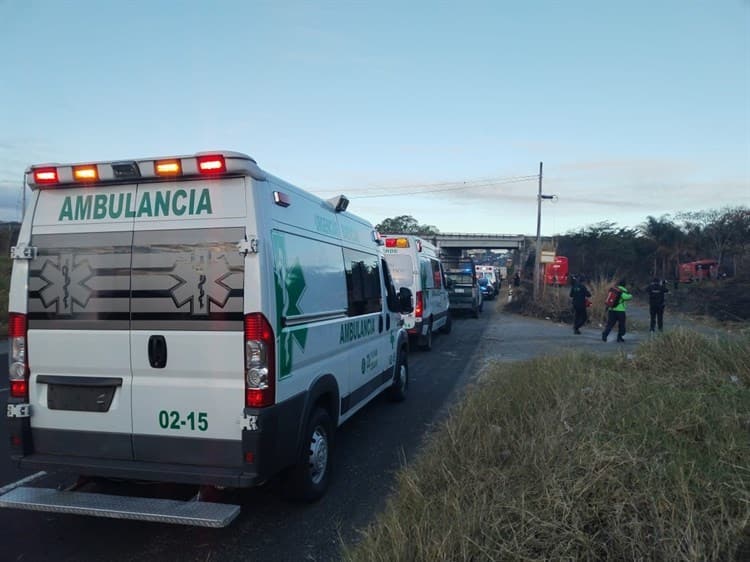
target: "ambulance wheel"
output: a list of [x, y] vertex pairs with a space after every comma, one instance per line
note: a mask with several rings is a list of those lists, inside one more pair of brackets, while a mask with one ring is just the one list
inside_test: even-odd
[[408, 363], [406, 350], [402, 349], [398, 354], [394, 378], [392, 386], [388, 389], [387, 394], [389, 399], [394, 402], [401, 402], [405, 400], [408, 394], [409, 376]]
[[331, 459], [334, 430], [332, 421], [327, 411], [321, 408], [316, 408], [308, 420], [304, 436], [303, 446], [297, 464], [287, 472], [288, 496], [292, 499], [299, 501], [312, 502], [317, 500], [324, 495], [329, 483], [332, 464]]
[[447, 316], [445, 324], [440, 329], [442, 333], [446, 334], [450, 334], [452, 327], [452, 321], [450, 313], [448, 313]]
[[432, 339], [433, 335], [432, 326], [432, 321], [430, 321], [427, 328], [427, 334], [418, 337], [418, 346], [421, 350], [426, 351], [430, 351], [432, 348]]

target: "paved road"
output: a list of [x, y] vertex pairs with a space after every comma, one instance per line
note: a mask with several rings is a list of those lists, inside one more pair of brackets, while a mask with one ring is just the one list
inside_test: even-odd
[[[403, 462], [412, 459], [427, 429], [434, 423], [444, 407], [455, 400], [456, 392], [475, 371], [471, 366], [482, 333], [500, 314], [490, 312], [489, 308], [481, 319], [463, 318], [455, 320], [453, 334], [435, 336], [432, 352], [415, 352], [410, 355], [411, 378], [410, 396], [405, 403], [393, 404], [383, 398], [375, 400], [340, 428], [334, 462], [334, 480], [328, 494], [318, 503], [311, 505], [293, 504], [280, 499], [277, 481], [263, 487], [231, 495], [227, 499], [242, 501], [242, 514], [229, 528], [219, 530], [0, 509], [0, 539], [3, 560], [264, 560], [333, 560], [337, 558], [341, 537], [351, 541], [382, 505], [394, 481], [393, 474]], [[8, 460], [8, 440], [4, 416], [0, 416], [0, 486], [24, 476]], [[49, 477], [44, 486], [55, 486], [59, 480]], [[0, 379], [7, 381], [7, 358]], [[5, 392], [0, 397], [4, 412]], [[179, 487], [175, 493], [190, 493]]]
[[[394, 483], [394, 471], [414, 457], [425, 434], [460, 397], [461, 391], [490, 360], [514, 361], [563, 350], [578, 349], [609, 353], [630, 352], [648, 335], [640, 329], [629, 333], [627, 344], [603, 343], [600, 338], [601, 328], [588, 326], [581, 337], [573, 335], [571, 327], [546, 321], [495, 312], [498, 302], [487, 302], [482, 319], [457, 318], [452, 334], [436, 336], [432, 352], [414, 352], [410, 355], [411, 385], [409, 400], [395, 405], [382, 398], [374, 401], [339, 430], [333, 482], [328, 494], [314, 505], [296, 505], [280, 499], [277, 481], [260, 488], [228, 495], [229, 500], [243, 502], [242, 514], [229, 528], [218, 530], [0, 509], [0, 540], [4, 560], [255, 560], [272, 561], [337, 560], [340, 540], [352, 541], [381, 507]], [[24, 476], [8, 461], [6, 419], [0, 415], [0, 486]], [[1, 364], [3, 382], [7, 380], [7, 355]], [[193, 489], [176, 488], [168, 491], [189, 496]], [[44, 485], [55, 486], [61, 480], [49, 477]], [[7, 391], [0, 394], [3, 410]]]

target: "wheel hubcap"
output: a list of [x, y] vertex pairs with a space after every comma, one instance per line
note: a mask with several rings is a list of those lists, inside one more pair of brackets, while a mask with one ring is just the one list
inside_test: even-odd
[[309, 460], [311, 481], [315, 484], [319, 484], [322, 480], [325, 474], [327, 465], [328, 453], [327, 437], [325, 431], [322, 427], [318, 426], [313, 433], [310, 445], [310, 453]]

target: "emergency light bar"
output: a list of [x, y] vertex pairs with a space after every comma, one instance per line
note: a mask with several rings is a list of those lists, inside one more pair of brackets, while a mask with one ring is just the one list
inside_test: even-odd
[[410, 248], [409, 240], [406, 238], [386, 238], [385, 243], [386, 248]]
[[98, 173], [97, 166], [73, 166], [73, 175], [75, 180], [78, 181], [85, 182], [98, 181]]
[[58, 182], [58, 176], [56, 168], [40, 168], [35, 170], [33, 175], [35, 183], [40, 184], [53, 184]]
[[214, 155], [210, 156], [203, 156], [197, 158], [199, 172], [203, 174], [220, 174], [226, 172], [226, 164], [223, 156], [219, 155]]
[[206, 177], [248, 175], [259, 181], [265, 181], [266, 177], [253, 158], [241, 153], [225, 151], [209, 153], [199, 153], [192, 155], [122, 161], [86, 163], [82, 164], [55, 164], [33, 165], [26, 170], [27, 182], [32, 189], [54, 187], [71, 187], [95, 184], [118, 183], [137, 181], [155, 181], [167, 179], [186, 179]]
[[171, 159], [173, 160], [168, 160], [156, 161], [154, 164], [154, 170], [157, 176], [173, 176], [180, 175], [182, 171], [181, 166], [179, 160]]

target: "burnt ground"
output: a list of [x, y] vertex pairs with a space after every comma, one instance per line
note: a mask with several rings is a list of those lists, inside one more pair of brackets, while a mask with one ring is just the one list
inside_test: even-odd
[[676, 291], [671, 287], [670, 300], [677, 311], [685, 314], [705, 316], [713, 318], [717, 320], [731, 322], [745, 322], [750, 320], [750, 278], [729, 278], [724, 280], [692, 283], [680, 285]]
[[[676, 288], [670, 283], [669, 292], [666, 296], [666, 311], [668, 315], [677, 314], [688, 317], [701, 317], [725, 323], [729, 328], [733, 325], [746, 325], [750, 318], [750, 278], [743, 277], [712, 281], [707, 281], [681, 284]], [[517, 290], [513, 302], [507, 304], [504, 310], [524, 315], [547, 319], [567, 324], [572, 323], [573, 317], [567, 287], [545, 291], [545, 297], [539, 302], [532, 301], [529, 287], [523, 287]], [[644, 290], [637, 288], [633, 290], [634, 298], [629, 305], [648, 308], [648, 299]], [[605, 318], [604, 310], [599, 306], [589, 310], [589, 315], [593, 318]]]

